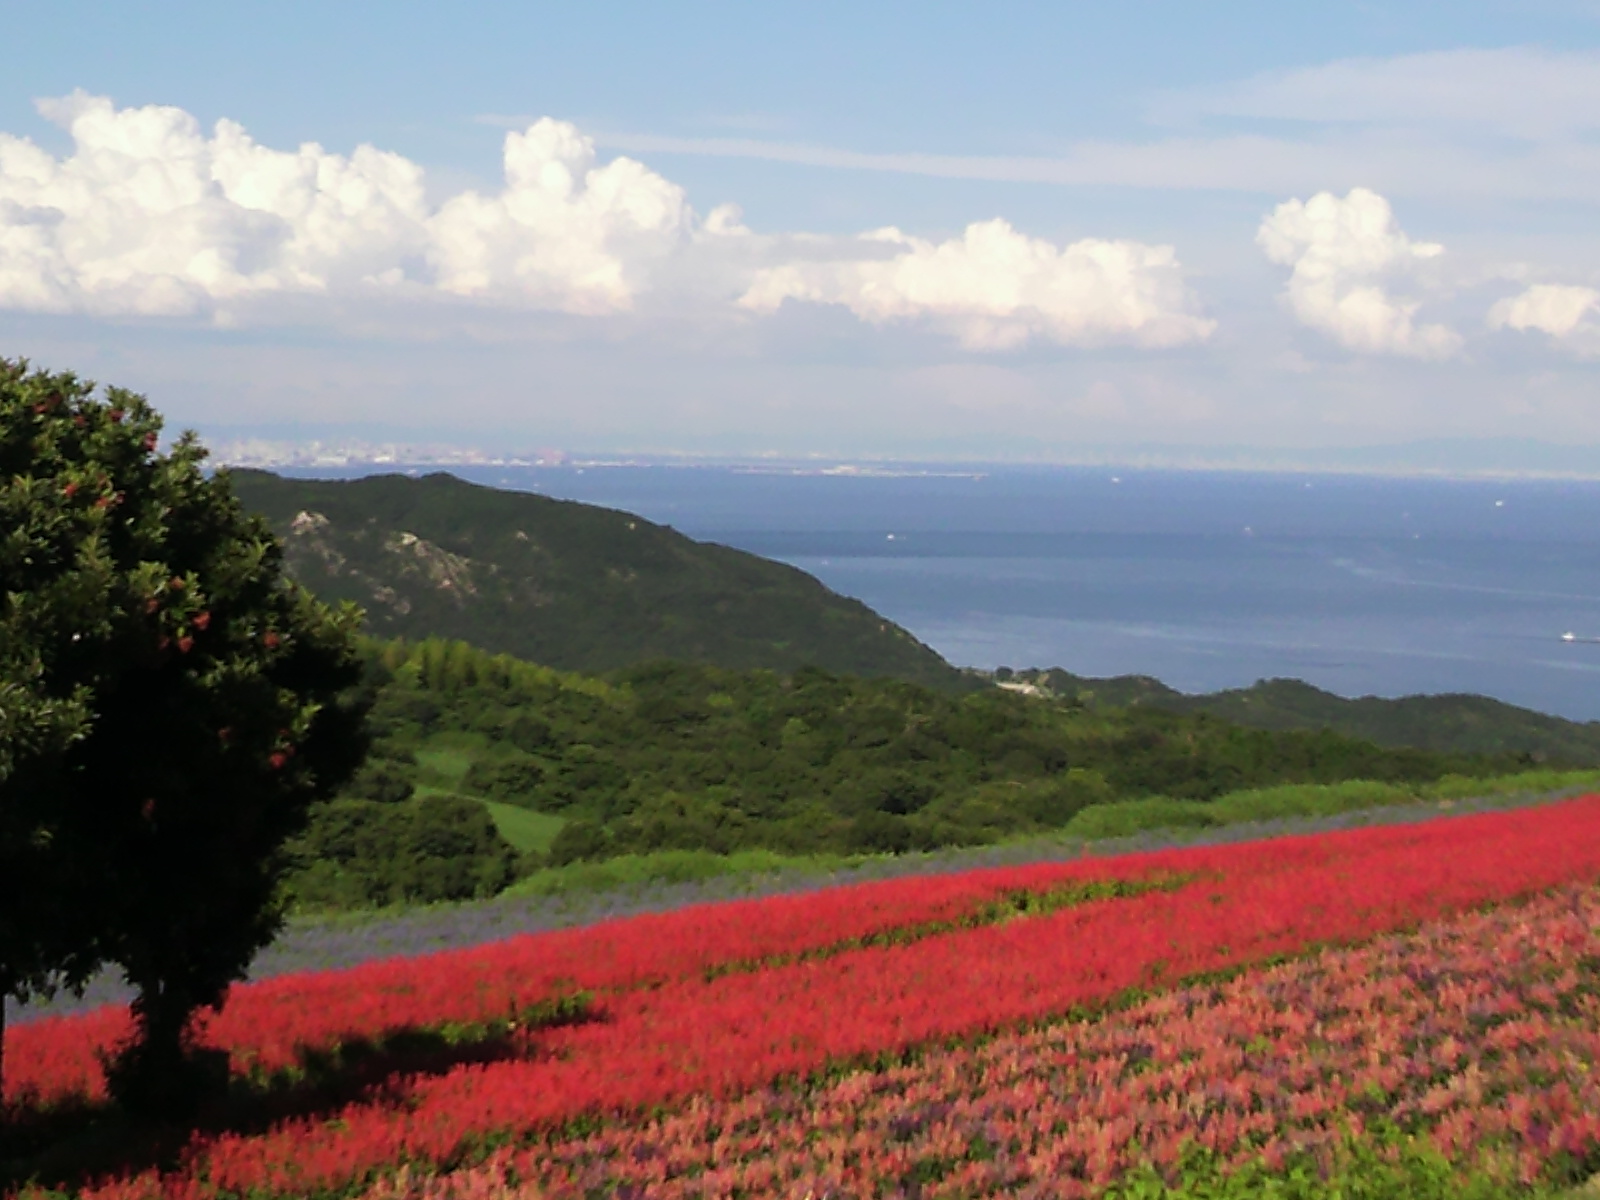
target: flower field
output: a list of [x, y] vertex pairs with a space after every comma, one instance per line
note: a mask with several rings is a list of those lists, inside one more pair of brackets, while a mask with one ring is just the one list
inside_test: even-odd
[[[294, 1068], [307, 1053], [354, 1040], [377, 1041], [406, 1030], [497, 1025], [573, 993], [635, 991], [738, 965], [759, 964], [877, 940], [901, 939], [981, 920], [990, 907], [1017, 895], [1040, 896], [1075, 886], [1165, 879], [1162, 859], [1142, 856], [1117, 860], [982, 872], [698, 907], [510, 940], [484, 947], [374, 963], [344, 970], [285, 976], [235, 990], [224, 1010], [208, 1022], [203, 1044], [228, 1051], [234, 1073], [265, 1075]], [[126, 1008], [108, 1007], [91, 1014], [38, 1021], [8, 1034], [5, 1083], [8, 1100], [48, 1104], [72, 1097], [102, 1099], [105, 1092], [99, 1057], [132, 1029]]]
[[1041, 1195], [1069, 1198], [1097, 1195], [1141, 1163], [1176, 1176], [1189, 1145], [1228, 1164], [1333, 1158], [1344, 1139], [1376, 1119], [1428, 1132], [1436, 1146], [1457, 1160], [1499, 1157], [1510, 1178], [1533, 1179], [1564, 1155], [1580, 1162], [1600, 1144], [1600, 1000], [1580, 964], [1600, 956], [1600, 895], [1583, 886], [1487, 913], [1475, 913], [1353, 949], [1330, 951], [1213, 985], [1181, 987], [1095, 1021], [1063, 1022], [966, 1046], [941, 1048], [887, 1069], [853, 1071], [812, 1088], [764, 1088], [730, 1100], [697, 1099], [657, 1121], [615, 1121], [598, 1130], [499, 1153], [480, 1167], [440, 1177], [383, 1182], [365, 1200], [465, 1200], [493, 1196], [568, 1200], [607, 1186], [669, 1200], [730, 1195], [862, 1196], [899, 1194], [915, 1179], [926, 1196]]
[[[248, 1128], [204, 1122], [166, 1169], [117, 1170], [82, 1189], [93, 1196], [281, 1194], [456, 1185], [383, 1183], [396, 1165], [468, 1167], [501, 1146], [487, 1166], [461, 1174], [459, 1187], [502, 1186], [509, 1172], [557, 1195], [583, 1195], [597, 1172], [667, 1195], [770, 1194], [775, 1189], [867, 1196], [909, 1176], [959, 1195], [1051, 1185], [1045, 1195], [1089, 1194], [1139, 1158], [1168, 1167], [1188, 1141], [1231, 1161], [1317, 1150], [1347, 1122], [1376, 1117], [1427, 1124], [1454, 1155], [1501, 1149], [1529, 1173], [1564, 1155], [1582, 1161], [1600, 1142], [1592, 1081], [1597, 902], [1585, 885], [1600, 879], [1600, 797], [1538, 809], [1235, 845], [915, 879], [694, 909], [240, 988], [204, 1035], [245, 1078], [291, 1072], [309, 1055], [418, 1029], [510, 1029], [509, 1052], [396, 1078], [341, 1106]], [[8, 1099], [29, 1109], [100, 1092], [95, 1048], [116, 1039], [123, 1014], [107, 1012], [33, 1023], [7, 1034]], [[516, 1028], [519, 1015], [581, 992], [590, 995], [589, 1020], [551, 1028]], [[1140, 995], [1151, 997], [1096, 1021], [1041, 1024]], [[1265, 967], [1220, 984], [1188, 984], [1248, 967]], [[1485, 915], [1474, 910], [1525, 897], [1539, 898]], [[640, 1125], [638, 1113], [665, 1106], [669, 1116]], [[1433, 922], [1418, 936], [1371, 941]], [[883, 1068], [840, 1075], [852, 1061]], [[599, 1131], [563, 1139], [576, 1122]]]

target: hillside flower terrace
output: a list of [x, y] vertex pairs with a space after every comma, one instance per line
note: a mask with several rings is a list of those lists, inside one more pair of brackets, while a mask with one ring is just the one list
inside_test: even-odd
[[[488, 1180], [539, 1179], [557, 1196], [599, 1174], [684, 1197], [748, 1194], [778, 1179], [810, 1179], [835, 1196], [868, 1195], [932, 1155], [942, 1195], [1014, 1190], [1047, 1179], [1060, 1195], [1093, 1195], [1139, 1163], [1169, 1171], [1194, 1143], [1232, 1163], [1335, 1154], [1341, 1138], [1366, 1126], [1403, 1128], [1467, 1167], [1488, 1160], [1526, 1180], [1572, 1169], [1600, 1150], [1593, 1063], [1594, 882], [1600, 878], [1600, 798], [1580, 798], [1527, 813], [1503, 813], [1252, 843], [903, 880], [644, 916], [449, 953], [241, 986], [203, 1033], [241, 1082], [291, 1079], [347, 1042], [379, 1045], [409, 1030], [494, 1031], [502, 1050], [422, 1074], [401, 1074], [333, 1109], [246, 1128], [205, 1120], [165, 1169], [125, 1166], [75, 1184], [92, 1197], [296, 1195], [374, 1187], [391, 1196], [431, 1170], [483, 1164], [488, 1174], [425, 1193], [467, 1196]], [[34, 1113], [101, 1094], [93, 1048], [115, 1038], [126, 1018], [115, 1010], [33, 1023], [9, 1034], [8, 1102]], [[798, 1112], [822, 1140], [790, 1138]], [[540, 1020], [566, 1001], [567, 1020]]]

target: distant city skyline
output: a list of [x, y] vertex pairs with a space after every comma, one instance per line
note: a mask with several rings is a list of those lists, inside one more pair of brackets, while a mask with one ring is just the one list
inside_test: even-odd
[[0, 80], [0, 352], [144, 391], [172, 420], [220, 442], [269, 426], [290, 443], [440, 444], [505, 456], [538, 445], [716, 455], [1080, 460], [1108, 447], [1188, 447], [1199, 461], [1257, 449], [1261, 463], [1340, 448], [1508, 438], [1600, 447], [1600, 142], [1600, 7], [1571, 0], [1323, 5], [1018, 3], [993, 6], [630, 4], [572, 6], [256, 3], [118, 11], [65, 0], [8, 15], [8, 34], [27, 49]]

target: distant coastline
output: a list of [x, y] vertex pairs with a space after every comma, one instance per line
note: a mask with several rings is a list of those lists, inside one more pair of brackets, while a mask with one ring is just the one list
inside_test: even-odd
[[944, 454], [924, 457], [635, 450], [493, 449], [442, 442], [231, 436], [224, 431], [208, 439], [214, 464], [275, 470], [368, 473], [475, 467], [598, 469], [617, 468], [710, 468], [762, 474], [888, 477], [975, 477], [997, 470], [1107, 469], [1275, 475], [1358, 476], [1468, 480], [1600, 480], [1600, 447], [1572, 446], [1528, 440], [1455, 439], [1366, 447], [1301, 448], [1142, 446], [1079, 447], [1023, 456]]

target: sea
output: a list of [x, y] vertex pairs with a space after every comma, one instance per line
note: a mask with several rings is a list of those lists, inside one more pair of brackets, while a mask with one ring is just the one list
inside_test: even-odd
[[[1544, 479], [1492, 480], [1067, 467], [772, 467], [591, 463], [553, 467], [453, 466], [446, 469], [477, 482], [623, 509], [690, 535], [793, 564], [898, 622], [955, 664], [983, 668], [1061, 667], [1083, 676], [1148, 675], [1186, 692], [1214, 691], [1277, 677], [1297, 678], [1344, 696], [1474, 692], [1571, 719], [1600, 720], [1600, 481]], [[292, 472], [328, 476], [371, 472], [367, 469]]]

